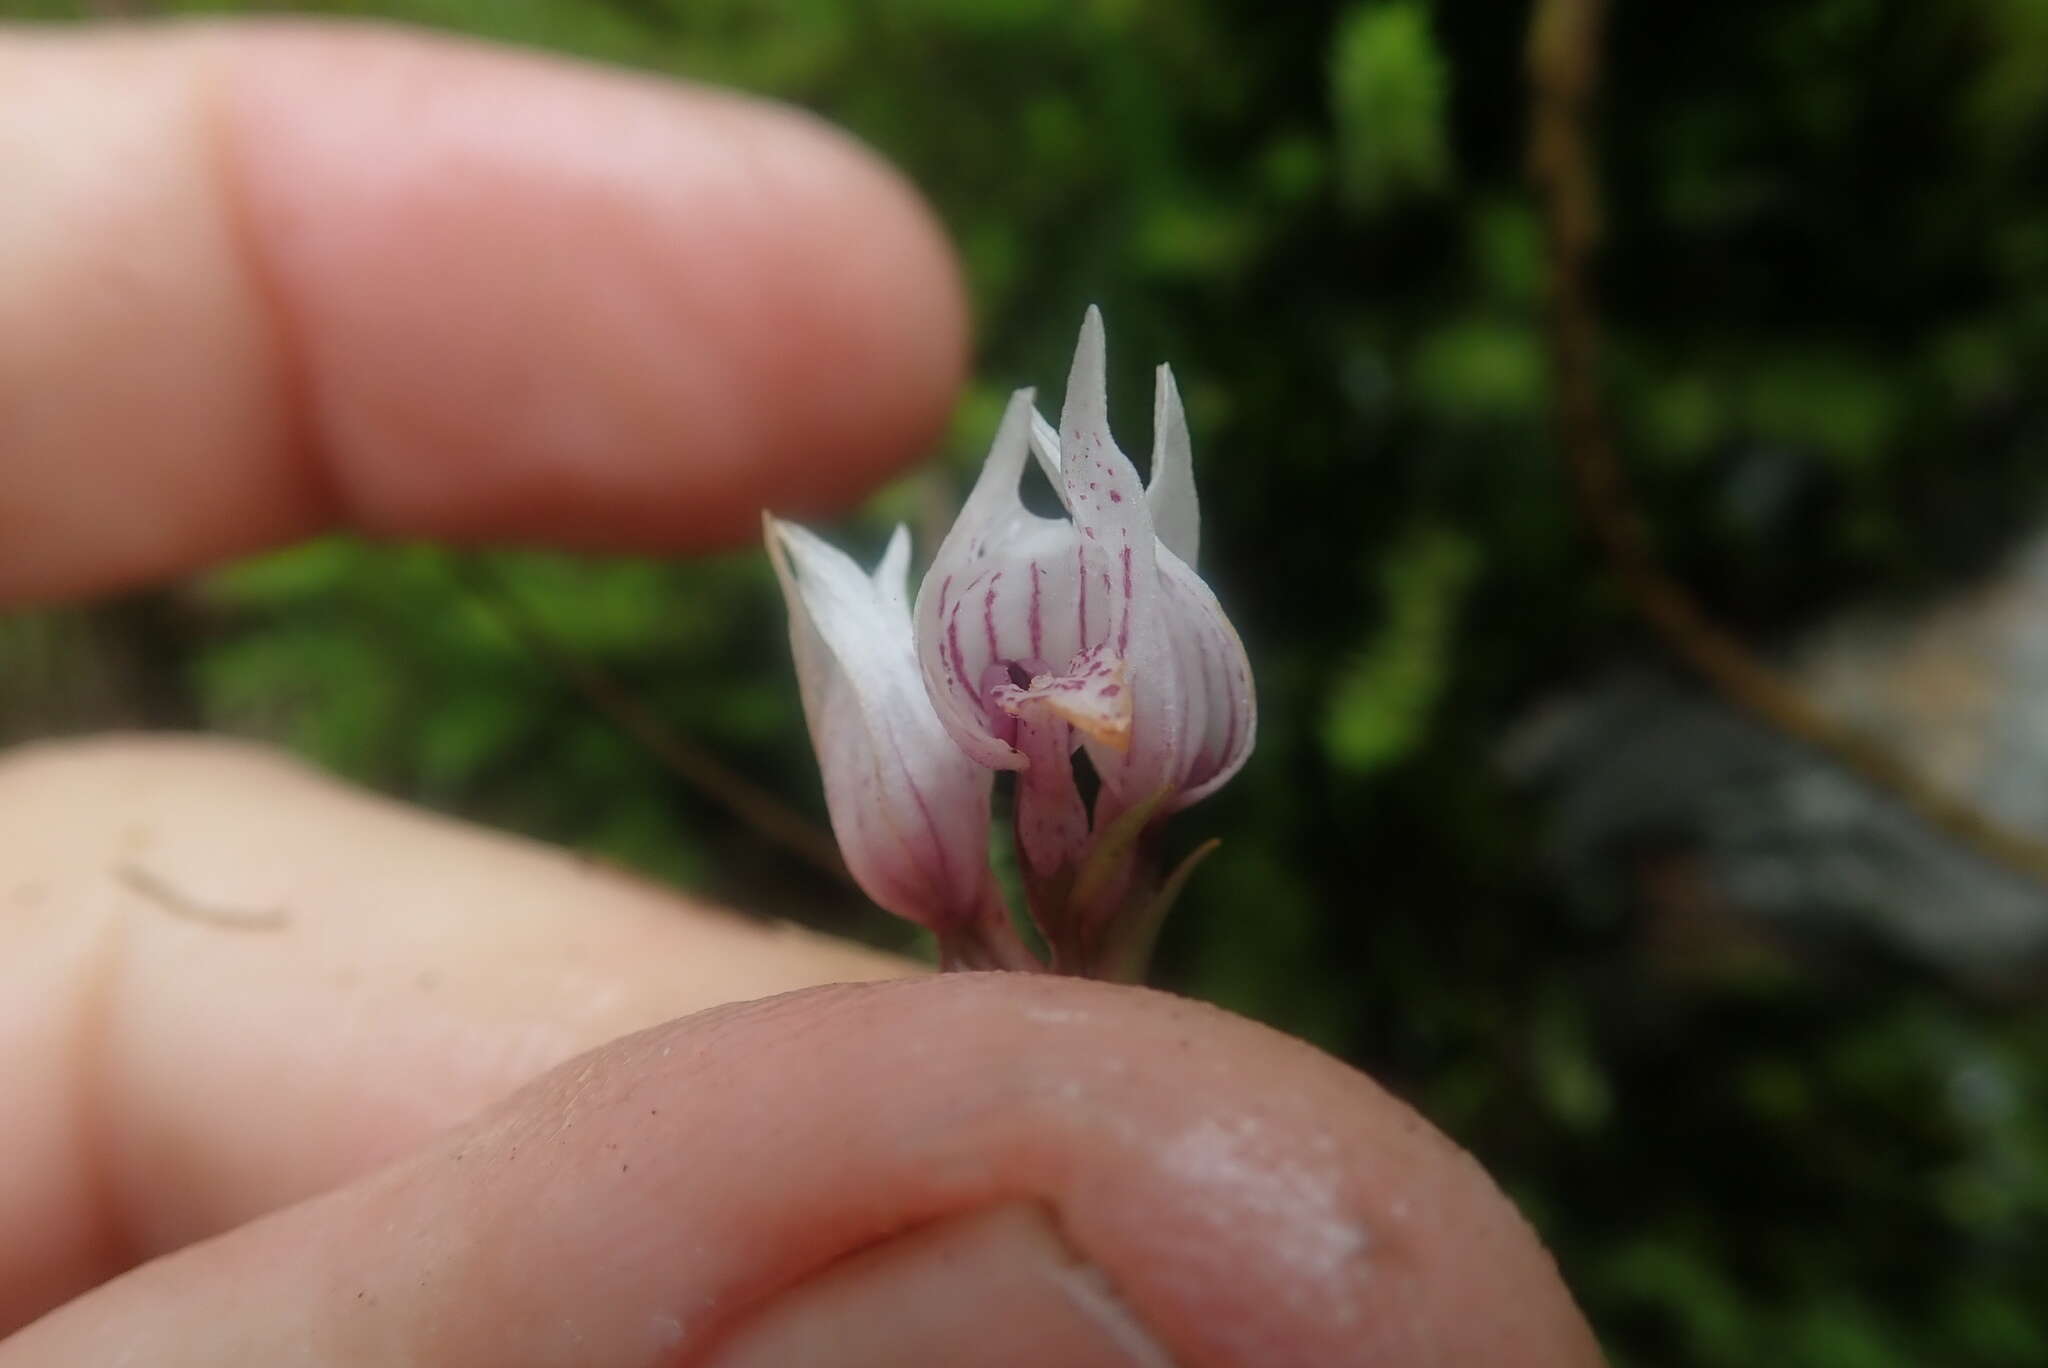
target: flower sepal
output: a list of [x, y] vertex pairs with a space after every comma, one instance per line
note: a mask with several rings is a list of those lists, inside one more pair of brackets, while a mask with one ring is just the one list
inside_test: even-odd
[[1223, 843], [1213, 836], [1197, 845], [1161, 878], [1144, 880], [1135, 886], [1140, 895], [1131, 899], [1104, 923], [1087, 972], [1090, 976], [1117, 982], [1142, 983], [1153, 953], [1159, 931], [1197, 867]]

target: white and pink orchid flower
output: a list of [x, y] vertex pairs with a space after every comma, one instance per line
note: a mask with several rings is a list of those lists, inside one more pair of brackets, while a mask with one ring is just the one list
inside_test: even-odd
[[[1142, 874], [1139, 834], [1220, 786], [1245, 763], [1255, 737], [1255, 702], [1246, 652], [1215, 598], [1193, 569], [1200, 533], [1186, 420], [1170, 370], [1157, 370], [1151, 481], [1146, 487], [1108, 431], [1104, 340], [1100, 315], [1091, 307], [1083, 324], [1057, 432], [1035, 412], [1031, 390], [1013, 395], [982, 473], [908, 610], [901, 593], [908, 539], [900, 528], [874, 580], [809, 533], [769, 520], [769, 540], [791, 609], [793, 644], [835, 828], [856, 878], [883, 905], [932, 926], [994, 923], [985, 901], [990, 776], [1016, 770], [1016, 828], [1035, 917], [1060, 959], [1062, 940], [1094, 942], [1121, 908], [1159, 892]], [[1041, 517], [1024, 507], [1020, 482], [1034, 454], [1057, 493], [1067, 516]], [[1101, 783], [1092, 815], [1076, 782], [1075, 753], [1083, 748]]]

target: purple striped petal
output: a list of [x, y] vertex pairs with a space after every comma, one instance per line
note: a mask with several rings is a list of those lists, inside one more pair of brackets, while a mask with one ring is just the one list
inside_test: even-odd
[[974, 759], [993, 768], [1022, 769], [1029, 761], [1014, 745], [1014, 721], [992, 706], [991, 685], [1012, 681], [1010, 667], [1017, 664], [1026, 676], [1064, 665], [1081, 647], [1080, 633], [1091, 589], [1082, 582], [1074, 525], [1063, 519], [1043, 519], [1023, 508], [1019, 487], [1033, 413], [1029, 390], [1012, 398], [982, 474], [921, 585], [915, 612], [918, 661], [936, 713], [953, 740]]
[[1185, 684], [1183, 734], [1171, 810], [1185, 807], [1216, 791], [1243, 766], [1253, 747], [1256, 731], [1256, 700], [1248, 658], [1242, 643], [1211, 590], [1188, 565], [1172, 553], [1163, 551], [1159, 559], [1166, 610], [1180, 674]]
[[899, 527], [872, 579], [843, 553], [798, 526], [763, 517], [768, 550], [787, 604], [801, 696], [822, 773], [833, 828], [852, 876], [876, 903], [890, 911], [939, 931], [964, 926], [978, 919], [997, 897], [988, 860], [991, 773], [951, 743], [924, 689], [916, 661], [905, 584], [909, 552], [908, 533]]

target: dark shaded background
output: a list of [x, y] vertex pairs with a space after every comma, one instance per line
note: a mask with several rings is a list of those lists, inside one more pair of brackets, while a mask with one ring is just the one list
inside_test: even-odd
[[[1633, 616], [1586, 535], [1549, 432], [1541, 232], [1525, 178], [1524, 5], [1402, 0], [1333, 4], [1174, 0], [373, 0], [310, 9], [400, 18], [768, 91], [819, 110], [877, 144], [935, 200], [968, 261], [983, 350], [941, 462], [882, 494], [844, 533], [866, 554], [904, 517], [928, 552], [1014, 385], [1058, 387], [1084, 303], [1105, 307], [1124, 444], [1143, 451], [1151, 363], [1171, 360], [1188, 396], [1205, 507], [1204, 566], [1248, 642], [1262, 693], [1262, 741], [1247, 772], [1182, 822], [1181, 839], [1224, 835], [1166, 934], [1158, 980], [1302, 1034], [1377, 1074], [1480, 1156], [1541, 1228], [1618, 1363], [1852, 1368], [2048, 1364], [2048, 897], [1893, 814], [1872, 795], [1687, 682]], [[1731, 0], [1713, 5], [1619, 4], [1598, 138], [1607, 195], [1608, 403], [1662, 556], [1723, 622], [1807, 680], [1896, 681], [1900, 651], [1830, 658], [1840, 621], [1894, 645], [1991, 592], [2047, 518], [2048, 8], [2034, 0]], [[583, 848], [721, 899], [902, 946], [910, 936], [775, 848], [666, 766], [503, 620], [508, 601], [677, 732], [822, 818], [771, 579], [758, 555], [672, 566], [327, 541], [121, 604], [0, 624], [0, 738], [139, 724], [201, 726], [276, 739], [351, 777], [429, 805]], [[1927, 645], [1903, 689], [1921, 723], [1966, 741], [1985, 716], [2048, 717], [2003, 653], [2037, 626], [2030, 607], [1986, 625], [1975, 657]], [[2048, 811], [2048, 767], [2007, 769], [1997, 801]], [[1995, 902], [2016, 909], [1992, 952], [1969, 956], [1972, 917]], [[1938, 775], [1970, 793], [1986, 767], [1965, 757]], [[1813, 784], [1847, 802], [1814, 818]]]

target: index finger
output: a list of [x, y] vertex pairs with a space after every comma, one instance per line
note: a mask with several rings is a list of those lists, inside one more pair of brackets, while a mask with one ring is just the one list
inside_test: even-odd
[[0, 171], [9, 187], [0, 204], [0, 601], [76, 596], [120, 587], [345, 523], [378, 535], [533, 541], [612, 549], [702, 548], [746, 538], [760, 505], [819, 510], [852, 500], [935, 434], [963, 368], [965, 309], [951, 256], [926, 208], [898, 177], [850, 140], [803, 114], [762, 101], [416, 34], [326, 24], [155, 25], [90, 33], [17, 30], [0, 37]]

